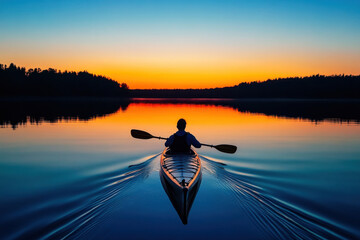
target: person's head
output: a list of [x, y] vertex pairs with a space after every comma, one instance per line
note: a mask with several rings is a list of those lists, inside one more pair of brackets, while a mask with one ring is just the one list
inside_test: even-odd
[[178, 130], [185, 130], [186, 126], [186, 122], [184, 118], [183, 120], [182, 118], [178, 120], [177, 125]]

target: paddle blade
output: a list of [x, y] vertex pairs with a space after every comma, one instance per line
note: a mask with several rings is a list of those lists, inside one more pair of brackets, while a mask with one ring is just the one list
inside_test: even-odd
[[213, 147], [215, 148], [219, 151], [226, 153], [228, 153], [232, 154], [236, 152], [237, 151], [237, 147], [233, 145], [221, 144], [222, 145], [217, 145]]
[[150, 134], [144, 131], [140, 130], [132, 129], [131, 132], [132, 137], [140, 139], [150, 139], [154, 137]]

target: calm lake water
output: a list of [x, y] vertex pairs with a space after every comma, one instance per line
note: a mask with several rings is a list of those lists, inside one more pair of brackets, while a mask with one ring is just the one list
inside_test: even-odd
[[[34, 101], [26, 103], [13, 101], [0, 103], [0, 214], [0, 239], [65, 238], [102, 239], [196, 239], [222, 239], [360, 239], [360, 123], [359, 102], [337, 101], [333, 102], [317, 101], [240, 101], [190, 100], [183, 102], [177, 100], [137, 99], [131, 102], [97, 101]], [[159, 175], [159, 154], [164, 148], [164, 141], [155, 139], [147, 140], [132, 139], [130, 129], [143, 129], [157, 136], [167, 137], [176, 131], [176, 121], [183, 116], [188, 122], [187, 130], [196, 136], [200, 142], [212, 144], [233, 144], [238, 146], [238, 151], [232, 155], [219, 152], [214, 149], [203, 147], [197, 150], [203, 164], [201, 184], [190, 212], [187, 225], [183, 225], [162, 186]]]

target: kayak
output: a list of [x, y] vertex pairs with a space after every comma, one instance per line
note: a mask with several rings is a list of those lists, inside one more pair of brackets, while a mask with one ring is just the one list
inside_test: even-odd
[[201, 162], [197, 153], [192, 148], [190, 154], [171, 154], [169, 148], [166, 148], [161, 155], [160, 166], [160, 178], [164, 189], [183, 223], [186, 224], [191, 207], [195, 198], [201, 182]]

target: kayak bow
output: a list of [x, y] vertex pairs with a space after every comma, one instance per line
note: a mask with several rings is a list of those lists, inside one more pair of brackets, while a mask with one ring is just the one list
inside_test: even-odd
[[164, 189], [177, 212], [183, 223], [183, 224], [187, 224], [187, 218], [201, 182], [201, 162], [197, 153], [191, 149], [191, 154], [171, 154], [169, 149], [167, 147], [161, 155], [160, 168], [161, 166], [160, 175], [161, 181]]

